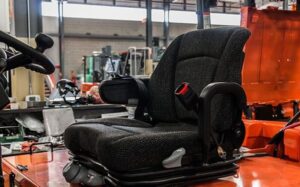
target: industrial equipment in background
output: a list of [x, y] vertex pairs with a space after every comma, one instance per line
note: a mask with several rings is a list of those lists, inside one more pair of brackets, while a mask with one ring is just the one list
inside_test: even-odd
[[122, 73], [124, 75], [137, 76], [146, 75], [150, 75], [153, 71], [153, 65], [151, 57], [151, 48], [147, 47], [144, 48], [130, 47], [129, 46], [125, 61]]
[[97, 85], [103, 81], [113, 78], [116, 75], [125, 76], [146, 77], [150, 76], [160, 60], [162, 56], [165, 51], [165, 47], [158, 47], [158, 46], [151, 48], [147, 47], [141, 48], [133, 47], [129, 47], [127, 51], [119, 54], [112, 53], [111, 46], [107, 46], [103, 48], [101, 52], [94, 51], [92, 55], [84, 56], [82, 58], [83, 62], [81, 67], [80, 72], [77, 76], [77, 80], [76, 85], [80, 87], [82, 93], [84, 94], [92, 88], [92, 87]]
[[155, 70], [155, 66], [156, 67], [158, 63], [161, 59], [163, 55], [166, 50], [166, 47], [154, 47], [152, 48], [152, 52], [153, 66]]
[[83, 56], [82, 59], [83, 60], [82, 69], [83, 71], [78, 75], [78, 79], [79, 79], [85, 83], [101, 82], [101, 81], [109, 79], [112, 74], [120, 73], [121, 69], [120, 64], [120, 56], [115, 54], [112, 54], [111, 50], [111, 46], [107, 46], [103, 48], [101, 52], [94, 51], [92, 55], [88, 56]]
[[159, 44], [159, 38], [154, 36], [153, 41], [153, 47], [151, 48], [147, 47], [141, 48], [133, 47], [129, 47], [127, 52], [123, 53], [121, 56], [125, 57], [123, 60], [125, 65], [124, 66], [122, 73], [123, 75], [138, 76], [151, 76], [158, 63], [161, 59], [166, 49], [166, 47], [161, 47]]

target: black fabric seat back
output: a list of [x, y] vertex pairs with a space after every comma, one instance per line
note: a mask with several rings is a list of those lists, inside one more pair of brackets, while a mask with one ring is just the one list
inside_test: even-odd
[[[241, 70], [244, 56], [243, 47], [250, 34], [248, 30], [240, 27], [224, 27], [215, 29], [199, 30], [187, 33], [178, 37], [171, 43], [151, 77], [149, 84], [150, 103], [148, 109], [150, 114], [155, 121], [173, 122], [191, 120], [195, 119], [193, 112], [187, 111], [175, 97], [174, 92], [175, 88], [183, 82], [188, 82], [199, 95], [204, 87], [213, 82], [232, 82], [241, 83]], [[228, 128], [231, 123], [233, 108], [230, 96], [216, 96], [213, 101], [212, 114], [212, 119], [215, 127], [220, 130]]]

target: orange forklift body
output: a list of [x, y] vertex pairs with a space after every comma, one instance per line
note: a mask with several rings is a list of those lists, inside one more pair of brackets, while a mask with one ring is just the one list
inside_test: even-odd
[[[258, 10], [252, 7], [243, 7], [241, 10], [241, 26], [248, 28], [252, 34], [245, 47], [245, 57], [242, 75], [243, 79], [242, 84], [247, 96], [248, 105], [265, 104], [270, 104], [274, 106], [279, 104], [283, 104], [284, 111], [284, 115], [289, 117], [293, 116], [293, 108], [292, 101], [300, 101], [300, 12], [270, 9], [264, 10]], [[263, 148], [278, 131], [285, 126], [285, 122], [254, 120], [244, 120], [246, 127], [246, 137], [243, 146], [250, 148]], [[284, 157], [291, 160], [300, 161], [300, 127], [285, 130], [283, 142], [284, 152]]]
[[272, 104], [273, 106], [292, 101], [296, 101], [300, 99], [300, 12], [277, 10], [256, 10], [255, 8], [245, 7], [241, 11], [241, 26], [248, 28], [252, 34], [245, 47], [245, 58], [243, 70], [243, 81], [242, 83], [247, 95], [248, 105], [258, 104]]

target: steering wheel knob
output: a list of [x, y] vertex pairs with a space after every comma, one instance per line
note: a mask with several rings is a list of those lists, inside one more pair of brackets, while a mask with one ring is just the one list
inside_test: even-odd
[[36, 35], [35, 40], [37, 45], [36, 50], [37, 50], [42, 53], [47, 49], [52, 47], [54, 44], [54, 43], [53, 39], [49, 36], [45, 34], [40, 33]]

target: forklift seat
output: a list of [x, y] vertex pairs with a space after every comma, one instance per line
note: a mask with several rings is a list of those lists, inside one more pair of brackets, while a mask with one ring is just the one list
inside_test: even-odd
[[[64, 134], [65, 144], [73, 156], [73, 160], [103, 176], [106, 184], [128, 186], [135, 185], [139, 186], [150, 185], [156, 185], [207, 180], [235, 174], [237, 167], [234, 163], [237, 158], [235, 154], [240, 147], [244, 138], [244, 127], [241, 117], [243, 108], [246, 104], [246, 97], [244, 91], [239, 85], [241, 81], [241, 70], [244, 58], [243, 47], [251, 33], [247, 29], [239, 27], [226, 27], [220, 28], [194, 31], [178, 36], [169, 46], [151, 77], [145, 85], [147, 100], [145, 107], [150, 117], [151, 121], [136, 119], [119, 118], [99, 119], [76, 123], [67, 128]], [[199, 96], [199, 110], [195, 112], [186, 109], [175, 96], [174, 91], [182, 82], [187, 82]], [[101, 96], [105, 96], [104, 100], [114, 103], [111, 99], [106, 98], [112, 95], [123, 97], [121, 92], [114, 89], [106, 89], [100, 85]], [[63, 174], [70, 183], [75, 177], [70, 174]], [[135, 89], [136, 95], [137, 99], [141, 99], [139, 89]], [[109, 94], [101, 93], [105, 90], [109, 90]], [[127, 104], [129, 103], [117, 101], [118, 104]], [[128, 100], [133, 99], [128, 96]]]

